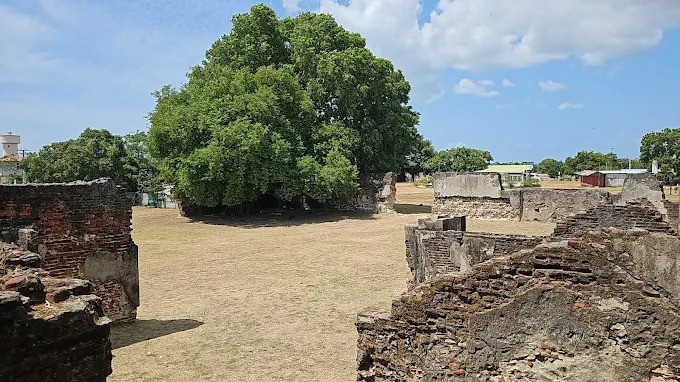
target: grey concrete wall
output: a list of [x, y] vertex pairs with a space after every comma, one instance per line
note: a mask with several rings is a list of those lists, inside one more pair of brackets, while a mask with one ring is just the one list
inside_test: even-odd
[[521, 221], [555, 221], [560, 217], [587, 210], [595, 207], [612, 203], [612, 195], [608, 192], [603, 190], [583, 189], [551, 189], [536, 188], [532, 189], [513, 190], [508, 192], [519, 194], [521, 209]]
[[435, 198], [442, 197], [476, 197], [501, 198], [502, 187], [500, 174], [496, 173], [461, 173], [443, 172], [441, 173], [435, 173], [432, 180]]

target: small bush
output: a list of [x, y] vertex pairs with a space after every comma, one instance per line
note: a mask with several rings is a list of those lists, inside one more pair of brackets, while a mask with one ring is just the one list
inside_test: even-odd
[[426, 187], [430, 185], [432, 181], [432, 176], [428, 175], [424, 176], [422, 176], [417, 179], [417, 180], [413, 182], [415, 186]]
[[537, 179], [525, 179], [521, 184], [522, 187], [540, 187], [540, 181]]

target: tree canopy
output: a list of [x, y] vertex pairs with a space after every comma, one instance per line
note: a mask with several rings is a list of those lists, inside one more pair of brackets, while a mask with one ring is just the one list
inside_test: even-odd
[[356, 181], [358, 172], [385, 172], [399, 169], [407, 155], [413, 152], [418, 116], [408, 105], [410, 85], [389, 61], [374, 56], [365, 46], [365, 41], [360, 35], [346, 31], [329, 15], [306, 13], [279, 21], [273, 10], [263, 5], [255, 5], [248, 13], [234, 16], [232, 30], [213, 43], [202, 63], [187, 73], [188, 80], [178, 91], [167, 86], [156, 92], [157, 103], [150, 115], [149, 150], [158, 159], [165, 178], [176, 186], [175, 190], [180, 198], [200, 206], [233, 206], [256, 201], [266, 193], [287, 201], [306, 196], [321, 202], [336, 198], [348, 198], [356, 192]]
[[487, 151], [465, 147], [457, 147], [446, 150], [439, 151], [427, 162], [425, 167], [431, 172], [468, 172], [480, 170], [487, 168], [489, 164], [493, 159], [492, 155]]
[[536, 171], [547, 174], [552, 178], [556, 178], [565, 173], [564, 168], [564, 163], [558, 160], [550, 158], [547, 158], [538, 163]]
[[424, 173], [429, 173], [429, 171], [426, 167], [426, 163], [434, 157], [436, 151], [431, 141], [428, 140], [418, 133], [413, 143], [411, 151], [405, 156], [403, 164], [400, 171], [402, 173], [408, 173], [414, 178], [417, 174]]
[[580, 151], [573, 157], [567, 157], [564, 162], [564, 173], [571, 174], [584, 170], [616, 170], [621, 169], [621, 163], [617, 155], [612, 153], [606, 154], [589, 151]]
[[112, 134], [108, 131], [88, 128], [77, 138], [51, 144], [43, 147], [36, 153], [29, 153], [22, 162], [26, 178], [32, 182], [44, 183], [57, 182], [88, 181], [104, 177], [111, 178], [116, 184], [124, 187], [129, 191], [157, 192], [160, 187], [160, 181], [152, 178], [156, 172], [145, 149], [145, 133], [139, 133], [123, 137]]
[[658, 162], [661, 179], [668, 183], [677, 183], [680, 179], [680, 128], [672, 129], [668, 128], [658, 132], [654, 132], [646, 134], [641, 141], [640, 154], [640, 160], [649, 167], [655, 159]]

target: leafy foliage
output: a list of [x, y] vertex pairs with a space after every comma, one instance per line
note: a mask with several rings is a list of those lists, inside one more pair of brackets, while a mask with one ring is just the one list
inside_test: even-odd
[[405, 157], [418, 151], [413, 146], [418, 116], [408, 105], [410, 86], [400, 71], [395, 71], [390, 62], [376, 57], [366, 49], [364, 39], [357, 34], [346, 31], [329, 15], [305, 13], [293, 18], [278, 20], [273, 10], [263, 5], [255, 5], [248, 13], [235, 16], [231, 32], [217, 40], [206, 53], [206, 59], [188, 73], [188, 82], [177, 91], [167, 86], [156, 92], [157, 104], [150, 117], [149, 149], [161, 167], [164, 177], [175, 185], [178, 197], [200, 206], [233, 206], [256, 201], [264, 195], [274, 195], [283, 200], [300, 200], [306, 196], [321, 202], [337, 198], [348, 198], [355, 194], [357, 173], [394, 171], [403, 165]]
[[575, 157], [567, 157], [564, 162], [564, 173], [572, 174], [584, 170], [616, 170], [621, 169], [621, 164], [616, 154], [611, 153], [607, 154], [589, 151], [579, 151]]
[[540, 162], [537, 166], [537, 172], [548, 174], [552, 178], [558, 178], [560, 175], [565, 173], [564, 163], [555, 159], [550, 158], [546, 158]]
[[480, 170], [487, 168], [489, 164], [493, 159], [492, 155], [487, 151], [465, 147], [457, 147], [437, 152], [432, 159], [427, 162], [425, 167], [431, 172], [468, 172]]
[[43, 183], [52, 182], [67, 182], [81, 180], [88, 181], [103, 177], [112, 178], [116, 184], [123, 186], [130, 191], [135, 191], [138, 187], [136, 175], [138, 171], [138, 165], [134, 158], [129, 155], [125, 141], [122, 137], [114, 135], [107, 131], [87, 128], [78, 138], [51, 144], [44, 147], [38, 152], [27, 155], [22, 163], [26, 176], [30, 181]]
[[135, 133], [126, 135], [123, 137], [126, 147], [127, 155], [130, 156], [135, 165], [133, 166], [131, 175], [135, 179], [137, 186], [137, 191], [148, 193], [158, 193], [162, 191], [163, 187], [163, 182], [155, 159], [152, 158], [148, 150], [148, 133], [139, 131]]
[[407, 154], [401, 167], [401, 172], [410, 174], [414, 178], [417, 174], [424, 173], [429, 173], [429, 171], [426, 167], [426, 163], [433, 158], [436, 153], [436, 151], [431, 141], [424, 138], [421, 134], [417, 133], [413, 140], [411, 151]]
[[660, 172], [659, 175], [662, 180], [667, 183], [676, 183], [680, 182], [680, 128], [672, 129], [668, 128], [658, 132], [654, 132], [646, 134], [641, 141], [640, 154], [640, 159], [645, 165], [650, 166], [655, 159], [658, 163]]

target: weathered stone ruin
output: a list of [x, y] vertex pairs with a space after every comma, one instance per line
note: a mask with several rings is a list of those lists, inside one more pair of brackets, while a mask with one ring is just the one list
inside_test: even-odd
[[663, 192], [663, 188], [653, 174], [640, 174], [630, 175], [626, 178], [621, 194], [615, 195], [605, 190], [593, 189], [555, 189], [533, 188], [504, 190], [498, 173], [437, 173], [433, 175], [434, 199], [432, 210], [433, 214], [440, 215], [466, 216], [470, 218], [524, 221], [545, 221], [554, 222], [569, 215], [607, 205], [621, 204], [640, 199], [645, 199], [652, 203], [676, 229], [680, 223], [680, 205], [667, 200]]
[[75, 381], [104, 381], [111, 372], [111, 344], [109, 340], [109, 319], [105, 317], [101, 307], [101, 299], [92, 293], [92, 282], [69, 278], [56, 278], [40, 267], [41, 256], [6, 243], [0, 243], [0, 381], [43, 381], [52, 382]]
[[[680, 242], [678, 236], [677, 205], [666, 200], [659, 184], [646, 176], [631, 180], [627, 191], [586, 209], [558, 216], [554, 235], [541, 237], [465, 232], [465, 216], [422, 219], [417, 226], [406, 226], [406, 258], [413, 274], [406, 293], [392, 302], [391, 312], [368, 309], [358, 315], [358, 381], [584, 381], [675, 381], [680, 379]], [[495, 188], [495, 179], [488, 180]]]
[[472, 266], [492, 258], [513, 253], [525, 249], [530, 249], [543, 242], [563, 240], [569, 238], [578, 238], [592, 231], [596, 231], [604, 228], [639, 229], [671, 235], [678, 235], [675, 230], [653, 204], [645, 199], [635, 199], [623, 204], [609, 204], [566, 216], [558, 220], [551, 236], [537, 236], [466, 232], [465, 227], [465, 217], [446, 217], [434, 219], [420, 219], [417, 225], [405, 226], [406, 257], [413, 277], [409, 285], [415, 285], [426, 281], [437, 275], [452, 274], [466, 271]]
[[0, 239], [5, 242], [14, 243], [28, 250], [38, 253], [42, 258], [41, 267], [53, 278], [78, 278], [91, 281], [94, 293], [101, 298], [104, 313], [113, 321], [130, 321], [136, 318], [136, 309], [139, 304], [139, 288], [137, 258], [137, 247], [131, 238], [131, 224], [132, 212], [131, 203], [124, 191], [118, 188], [109, 180], [64, 184], [36, 184], [0, 186]]
[[417, 225], [405, 227], [407, 261], [412, 273], [413, 280], [408, 284], [412, 286], [426, 281], [437, 275], [464, 272], [474, 265], [492, 258], [512, 253], [524, 249], [533, 248], [541, 242], [544, 238], [519, 235], [506, 235], [476, 232], [466, 232], [464, 224], [446, 224], [452, 220], [465, 222], [465, 217], [456, 217], [435, 220], [421, 219]]
[[613, 196], [605, 190], [583, 189], [550, 189], [536, 188], [504, 190], [499, 173], [436, 173], [433, 177], [433, 183], [435, 200], [432, 209], [433, 213], [439, 215], [464, 215], [472, 218], [502, 220], [545, 221], [554, 221], [561, 216], [613, 202]]
[[577, 238], [541, 244], [532, 249], [490, 259], [474, 266], [468, 272], [438, 276], [410, 290], [393, 302], [391, 312], [367, 310], [358, 317], [358, 381], [612, 381], [676, 381], [680, 375], [680, 286], [679, 271], [680, 241], [676, 236], [637, 229], [625, 230], [611, 228]]
[[662, 213], [650, 202], [645, 199], [636, 199], [623, 204], [613, 204], [605, 205], [569, 215], [558, 220], [553, 236], [564, 238], [580, 237], [588, 232], [609, 227], [624, 229], [640, 228], [650, 232], [658, 232], [673, 235], [677, 234], [674, 228], [669, 223]]
[[342, 210], [374, 212], [382, 212], [393, 211], [396, 198], [396, 174], [389, 172], [387, 173], [367, 173], [359, 175], [359, 187], [357, 196], [355, 200], [336, 202], [332, 203], [333, 207]]

